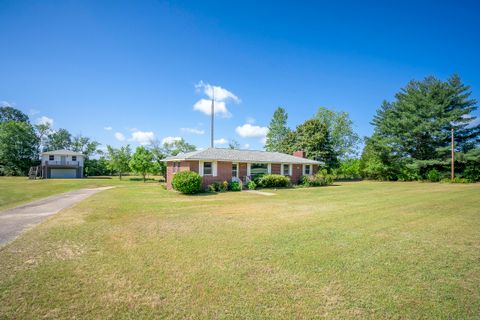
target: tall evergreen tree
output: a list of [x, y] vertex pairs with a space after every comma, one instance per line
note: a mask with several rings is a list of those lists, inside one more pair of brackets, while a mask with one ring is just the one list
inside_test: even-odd
[[375, 126], [375, 133], [380, 137], [400, 156], [420, 160], [436, 159], [442, 156], [442, 149], [449, 147], [451, 129], [455, 130], [455, 141], [457, 149], [467, 151], [480, 142], [480, 125], [470, 126], [471, 121], [475, 119], [471, 114], [477, 108], [475, 99], [471, 99], [470, 87], [463, 84], [458, 76], [454, 75], [445, 82], [430, 76], [422, 81], [412, 81], [395, 96], [396, 100], [392, 103], [384, 102], [371, 123]]
[[275, 111], [273, 115], [272, 119], [269, 125], [269, 130], [266, 137], [265, 149], [268, 151], [284, 152], [285, 150], [282, 149], [282, 142], [287, 136], [290, 131], [291, 130], [287, 127], [287, 123], [288, 115], [283, 107], [278, 107]]

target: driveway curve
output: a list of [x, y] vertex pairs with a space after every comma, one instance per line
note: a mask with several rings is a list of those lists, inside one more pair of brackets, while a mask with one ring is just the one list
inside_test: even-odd
[[2, 246], [16, 238], [22, 232], [38, 224], [48, 217], [55, 214], [64, 209], [72, 206], [84, 200], [92, 195], [105, 190], [113, 188], [114, 187], [103, 187], [99, 188], [80, 189], [52, 196], [23, 205], [6, 210], [0, 211], [0, 246]]

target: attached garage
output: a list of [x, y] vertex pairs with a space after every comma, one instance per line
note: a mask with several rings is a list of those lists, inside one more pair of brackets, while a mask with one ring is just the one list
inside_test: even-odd
[[52, 167], [50, 177], [53, 178], [77, 178], [77, 170], [75, 169], [53, 169]]

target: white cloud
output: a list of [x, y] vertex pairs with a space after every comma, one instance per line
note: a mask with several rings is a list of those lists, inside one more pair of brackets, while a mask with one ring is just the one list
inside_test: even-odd
[[249, 145], [248, 143], [244, 145], [244, 149], [249, 149], [250, 147], [250, 143]]
[[222, 138], [214, 140], [214, 145], [224, 145], [228, 144], [228, 140], [225, 139], [225, 138]]
[[164, 143], [170, 144], [176, 142], [174, 141], [178, 141], [182, 139], [181, 137], [174, 137], [170, 136], [168, 137], [164, 137], [166, 138], [162, 139], [162, 144], [166, 144]]
[[199, 100], [194, 104], [193, 109], [197, 111], [203, 112], [204, 114], [211, 115], [211, 107], [213, 96], [215, 97], [215, 113], [225, 118], [231, 117], [231, 113], [228, 111], [226, 103], [231, 102], [238, 104], [242, 101], [234, 94], [228, 90], [219, 86], [213, 86], [207, 83], [201, 81], [195, 85], [196, 91], [202, 93], [208, 97], [208, 99], [203, 98]]
[[241, 101], [237, 96], [228, 90], [223, 88], [219, 86], [213, 86], [209, 84], [202, 81], [199, 82], [199, 83], [195, 85], [195, 87], [198, 91], [202, 92], [206, 95], [211, 99], [213, 98], [213, 95], [215, 95], [215, 100], [218, 101], [223, 101], [231, 99], [232, 101], [236, 103], [240, 103]]
[[128, 140], [133, 141], [134, 141], [140, 144], [141, 145], [146, 145], [150, 143], [155, 137], [154, 133], [151, 131], [133, 131], [132, 134], [131, 138]]
[[37, 124], [47, 124], [51, 126], [53, 126], [54, 120], [51, 118], [45, 116], [41, 116], [43, 117], [37, 118]]
[[257, 126], [247, 123], [245, 124], [236, 128], [236, 133], [242, 137], [254, 137], [265, 138], [267, 133], [268, 133], [268, 128], [266, 127]]
[[115, 135], [115, 138], [119, 141], [124, 141], [125, 139], [125, 137], [123, 133], [119, 132], [115, 132], [114, 137]]
[[110, 131], [113, 129], [111, 126], [107, 126], [103, 128], [105, 129], [103, 130]]
[[205, 132], [204, 130], [193, 128], [181, 128], [182, 133], [183, 132], [195, 134], [199, 135], [203, 135]]
[[[207, 115], [211, 115], [211, 104], [212, 104], [211, 100], [203, 99], [201, 99], [195, 103], [193, 107], [194, 110], [199, 111]], [[219, 115], [224, 118], [229, 118], [233, 115], [229, 112], [224, 101], [217, 101], [216, 100], [215, 105], [214, 113]]]

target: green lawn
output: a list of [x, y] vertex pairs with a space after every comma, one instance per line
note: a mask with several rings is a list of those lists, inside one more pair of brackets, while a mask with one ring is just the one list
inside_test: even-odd
[[185, 196], [163, 190], [156, 184], [130, 183], [95, 195], [78, 205], [51, 218], [0, 250], [0, 318], [13, 319], [47, 318], [124, 319], [144, 318], [197, 319], [227, 318], [270, 319], [317, 318], [480, 319], [480, 184], [458, 185], [445, 184], [354, 182], [330, 187], [271, 191], [278, 194], [270, 197], [246, 193], [226, 193], [214, 195]]
[[69, 191], [82, 188], [90, 188], [114, 185], [121, 185], [138, 182], [139, 177], [124, 177], [121, 182], [117, 177], [112, 177], [81, 179], [72, 179], [30, 180], [25, 177], [0, 177], [0, 210], [7, 208], [12, 207], [52, 195]]

